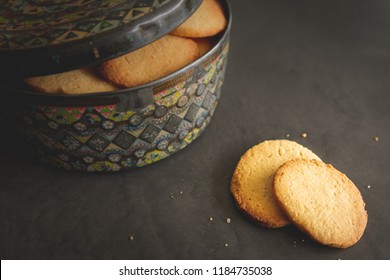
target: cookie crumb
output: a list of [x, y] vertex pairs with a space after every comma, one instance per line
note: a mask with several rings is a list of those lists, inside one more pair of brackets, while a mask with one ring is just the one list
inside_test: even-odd
[[226, 221], [229, 225], [231, 221], [231, 219], [229, 218], [227, 218]]
[[225, 247], [228, 247], [230, 245], [227, 243], [225, 243]]
[[290, 134], [286, 134], [286, 138], [290, 138]]
[[128, 238], [128, 240], [133, 241], [134, 240], [134, 236], [132, 235], [131, 234]]
[[307, 138], [308, 134], [307, 136], [307, 132], [306, 134], [305, 132], [301, 134], [302, 139], [303, 138]]
[[372, 187], [369, 185], [367, 185], [367, 189], [370, 189]]
[[180, 191], [179, 194], [182, 195], [183, 193], [183, 191]]
[[377, 136], [372, 139], [376, 142], [380, 141], [379, 140], [379, 136], [378, 138]]
[[174, 198], [174, 194], [172, 192], [170, 195], [171, 200], [172, 199]]
[[213, 221], [213, 218], [211, 217], [209, 217], [209, 221]]

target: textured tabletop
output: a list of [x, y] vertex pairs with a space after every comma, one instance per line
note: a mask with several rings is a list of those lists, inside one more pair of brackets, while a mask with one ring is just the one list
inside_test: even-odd
[[[46, 166], [25, 154], [25, 148], [4, 127], [1, 134], [0, 171], [0, 259], [390, 259], [390, 253], [390, 94], [390, 2], [383, 0], [347, 0], [343, 1], [277, 0], [269, 1], [249, 0], [231, 2], [233, 17], [231, 48], [225, 82], [220, 101], [211, 124], [201, 137], [184, 150], [160, 162], [136, 170], [104, 174], [74, 173]], [[324, 160], [348, 175], [362, 193], [369, 216], [367, 228], [360, 242], [348, 249], [334, 249], [317, 244], [292, 226], [281, 229], [266, 229], [253, 222], [238, 210], [229, 190], [232, 173], [242, 154], [252, 146], [267, 139], [288, 139], [308, 147]]]

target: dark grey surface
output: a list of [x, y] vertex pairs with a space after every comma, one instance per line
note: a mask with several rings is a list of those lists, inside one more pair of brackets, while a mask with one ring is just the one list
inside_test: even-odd
[[[226, 80], [221, 100], [215, 116], [206, 132], [188, 148], [169, 158], [153, 165], [132, 171], [110, 174], [95, 174], [73, 173], [48, 167], [23, 155], [17, 141], [9, 139], [7, 131], [2, 132], [2, 149], [0, 153], [0, 222], [0, 258], [5, 259], [348, 259], [390, 259], [390, 253], [390, 184], [390, 92], [390, 2], [385, 0], [303, 1], [276, 0], [270, 1], [231, 1], [234, 18], [231, 49]], [[288, 134], [294, 140], [310, 148], [324, 160], [347, 174], [359, 188], [367, 205], [369, 220], [363, 239], [353, 247], [343, 250], [330, 248], [316, 244], [292, 226], [282, 229], [266, 229], [252, 222], [238, 211], [229, 192], [230, 179], [241, 154], [254, 145], [266, 139], [286, 138]], [[300, 136], [304, 131], [309, 136], [305, 139]], [[373, 141], [373, 137], [380, 137], [378, 142]]]

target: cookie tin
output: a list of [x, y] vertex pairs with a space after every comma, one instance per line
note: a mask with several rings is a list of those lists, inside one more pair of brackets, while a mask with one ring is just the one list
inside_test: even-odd
[[[11, 78], [0, 84], [2, 112], [8, 122], [31, 146], [33, 151], [45, 162], [55, 166], [71, 170], [99, 172], [125, 170], [144, 166], [164, 159], [186, 147], [201, 135], [211, 121], [219, 100], [224, 79], [229, 47], [230, 30], [232, 18], [230, 9], [226, 0], [221, 0], [228, 23], [227, 29], [221, 34], [213, 48], [194, 62], [171, 74], [158, 80], [133, 88], [126, 88], [111, 92], [76, 95], [43, 94], [21, 87], [19, 82], [13, 82]], [[164, 1], [153, 0], [145, 2], [152, 4], [176, 1]], [[196, 5], [191, 1], [178, 1], [186, 4], [190, 7]], [[49, 1], [53, 2], [80, 2], [78, 1]], [[100, 1], [80, 1], [84, 2], [102, 2]], [[46, 1], [28, 1], [44, 3]], [[101, 1], [105, 2], [122, 2], [120, 1]], [[135, 3], [139, 1], [121, 1]]]

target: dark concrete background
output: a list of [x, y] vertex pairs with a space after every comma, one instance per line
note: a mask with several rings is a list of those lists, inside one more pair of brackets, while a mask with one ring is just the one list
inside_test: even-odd
[[[231, 1], [233, 21], [231, 49], [226, 79], [221, 99], [214, 118], [206, 132], [188, 148], [169, 158], [153, 165], [132, 171], [110, 174], [95, 174], [73, 173], [48, 167], [24, 155], [19, 143], [10, 137], [8, 131], [2, 131], [0, 158], [0, 259], [390, 259], [390, 96], [390, 2], [385, 0], [345, 0], [341, 1], [283, 0], [263, 1], [255, 0]], [[267, 229], [255, 224], [237, 210], [229, 191], [231, 176], [240, 157], [248, 148], [266, 139], [286, 138], [289, 133], [290, 138], [310, 148], [323, 159], [348, 175], [360, 190], [367, 205], [369, 220], [364, 236], [358, 244], [346, 250], [329, 248], [315, 243], [292, 226], [281, 229]], [[301, 133], [307, 133], [307, 138], [302, 138]], [[229, 225], [226, 218], [232, 219]]]

